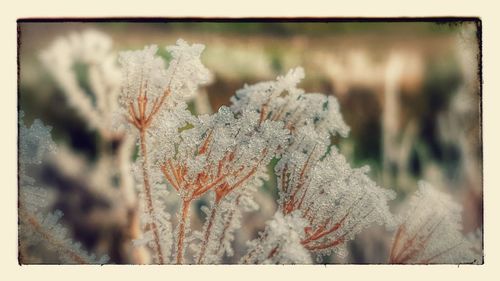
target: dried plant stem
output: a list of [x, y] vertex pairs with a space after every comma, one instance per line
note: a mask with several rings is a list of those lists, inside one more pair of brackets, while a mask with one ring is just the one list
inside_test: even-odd
[[156, 217], [152, 199], [151, 188], [149, 178], [148, 167], [147, 160], [148, 162], [147, 151], [145, 130], [143, 128], [140, 132], [140, 147], [142, 155], [142, 167], [143, 177], [144, 189], [146, 200], [146, 208], [149, 215], [151, 219], [149, 224], [151, 228], [153, 234], [154, 244], [154, 248], [159, 264], [164, 264], [164, 259], [160, 243], [160, 239], [157, 225], [154, 218]]
[[177, 241], [177, 250], [176, 263], [179, 264], [183, 264], [184, 260], [183, 261], [184, 245], [185, 231], [187, 219], [189, 214], [189, 210], [191, 202], [191, 200], [183, 200], [181, 206], [181, 214], [178, 228], [179, 226]]

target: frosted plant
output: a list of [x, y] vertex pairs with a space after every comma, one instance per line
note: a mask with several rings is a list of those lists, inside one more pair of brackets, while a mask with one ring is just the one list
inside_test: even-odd
[[187, 219], [191, 202], [209, 192], [214, 191], [213, 203], [205, 226], [203, 240], [198, 257], [198, 262], [202, 262], [209, 242], [214, 239], [211, 235], [217, 211], [222, 200], [235, 190], [244, 188], [265, 173], [266, 166], [273, 157], [277, 156], [287, 139], [287, 132], [283, 127], [282, 123], [273, 121], [259, 122], [259, 114], [255, 112], [245, 111], [237, 119], [227, 107], [222, 107], [219, 112], [211, 116], [201, 116], [191, 124], [192, 128], [181, 131], [179, 139], [165, 138], [175, 145], [175, 149], [166, 149], [158, 158], [160, 167], [166, 180], [179, 194], [182, 200], [177, 235], [177, 252], [176, 263], [183, 262], [184, 240], [186, 232]]
[[94, 254], [89, 254], [81, 248], [80, 244], [67, 237], [67, 229], [59, 222], [64, 213], [59, 210], [46, 214], [45, 210], [50, 206], [51, 198], [50, 193], [44, 188], [36, 185], [35, 180], [28, 174], [27, 169], [29, 165], [40, 165], [47, 154], [55, 152], [56, 146], [51, 137], [50, 132], [51, 128], [44, 125], [40, 120], [36, 119], [29, 128], [25, 126], [23, 119], [23, 113], [19, 113], [20, 121], [20, 130], [19, 135], [20, 139], [19, 148], [19, 204], [20, 234], [20, 254], [21, 258], [29, 258], [23, 255], [22, 250], [31, 245], [37, 245], [41, 243], [50, 249], [58, 253], [61, 260], [65, 262], [82, 264], [95, 263], [101, 264], [107, 262], [108, 258], [106, 255], [98, 259]]
[[393, 241], [389, 259], [389, 263], [421, 263], [425, 264], [434, 263], [453, 263], [455, 264], [480, 262], [472, 251], [473, 244], [471, 244], [461, 232], [462, 225], [461, 216], [461, 207], [457, 204], [447, 195], [437, 190], [425, 182], [420, 182], [418, 191], [411, 197], [408, 207], [402, 216], [401, 223], [397, 230]]
[[[243, 223], [244, 213], [259, 209], [254, 196], [272, 172], [276, 175], [278, 194], [277, 209], [257, 238], [249, 242], [246, 254], [239, 261], [243, 263], [311, 263], [328, 254], [346, 255], [346, 242], [374, 223], [392, 228], [395, 221], [386, 203], [396, 195], [391, 191], [381, 188], [368, 177], [369, 167], [353, 168], [333, 143], [337, 136], [347, 137], [349, 130], [342, 117], [338, 102], [334, 97], [318, 93], [308, 93], [296, 86], [304, 77], [304, 69], [296, 68], [274, 80], [244, 87], [232, 98], [230, 107], [223, 106], [215, 114], [195, 116], [189, 112], [186, 102], [193, 97], [200, 87], [208, 83], [213, 77], [200, 61], [204, 45], [190, 44], [180, 38], [175, 45], [165, 47], [171, 58], [168, 64], [157, 55], [158, 47], [153, 45], [134, 51], [127, 51], [119, 53], [117, 66], [108, 41], [99, 39], [99, 34], [90, 32], [59, 40], [42, 57], [73, 105], [93, 129], [110, 138], [122, 137], [138, 146], [140, 156], [129, 166], [131, 153], [121, 151], [117, 157], [124, 163], [120, 169], [130, 168], [139, 194], [139, 204], [134, 205], [134, 212], [141, 216], [130, 216], [131, 225], [140, 224], [140, 229], [130, 236], [135, 247], [149, 247], [153, 260], [137, 259], [141, 263], [219, 263], [235, 254], [232, 244]], [[457, 207], [448, 197], [422, 186], [396, 233], [390, 259], [394, 263], [419, 262], [467, 262], [471, 252], [468, 245], [479, 245], [477, 235], [468, 242], [459, 231], [460, 220]], [[39, 213], [44, 204], [34, 198], [46, 198], [41, 189], [32, 188], [33, 180], [25, 175], [25, 167], [20, 165], [22, 188], [21, 196], [20, 217], [31, 229], [45, 237], [41, 230], [44, 224], [49, 231], [60, 232], [57, 221], [61, 214], [56, 212], [38, 226], [29, 219], [25, 212]], [[88, 64], [95, 100], [79, 87], [77, 76], [70, 74], [76, 60]], [[23, 132], [25, 140], [51, 137], [42, 125], [35, 122], [36, 133]], [[74, 262], [87, 262], [94, 257], [82, 254], [77, 249], [67, 255]], [[200, 209], [206, 217], [190, 220], [196, 215], [191, 208], [202, 202], [209, 202]], [[20, 150], [29, 152], [33, 160], [43, 153], [21, 143]], [[92, 174], [91, 182], [103, 181], [106, 169]], [[74, 243], [58, 235], [64, 242], [58, 251], [74, 247]], [[97, 161], [95, 170], [114, 162], [103, 159]], [[426, 208], [420, 212], [419, 204], [432, 205], [437, 215]]]
[[[336, 99], [320, 94], [307, 94], [295, 86], [304, 76], [303, 70], [298, 68], [288, 72], [286, 76], [280, 77], [275, 81], [261, 83], [251, 86], [247, 86], [235, 95], [232, 108], [237, 112], [246, 107], [252, 108], [260, 113], [261, 120], [282, 120], [291, 133], [291, 137], [285, 152], [275, 169], [280, 193], [278, 213], [286, 217], [292, 215], [300, 218], [305, 222], [303, 235], [299, 236], [301, 247], [310, 252], [326, 255], [332, 251], [341, 252], [341, 246], [373, 222], [390, 224], [392, 219], [386, 202], [394, 197], [391, 192], [380, 188], [366, 176], [367, 169], [352, 169], [344, 158], [331, 144], [331, 138], [337, 135], [346, 136], [349, 129], [342, 119]], [[260, 262], [271, 254], [260, 249], [251, 249], [242, 262]], [[253, 245], [258, 247], [268, 239], [274, 239], [266, 231]], [[278, 243], [271, 247], [272, 257], [285, 248]], [[282, 263], [287, 261], [281, 261], [275, 258], [275, 262]]]
[[[301, 218], [304, 222], [304, 233], [301, 237], [300, 243], [303, 248], [319, 256], [334, 252], [340, 255], [346, 254], [343, 246], [357, 234], [372, 223], [392, 225], [392, 217], [386, 202], [394, 198], [393, 192], [379, 187], [366, 175], [368, 168], [355, 169], [351, 168], [344, 157], [333, 147], [327, 152], [317, 142], [309, 145], [309, 150], [302, 145], [300, 150], [294, 150], [284, 155], [276, 167], [276, 172], [278, 176], [278, 186], [280, 193], [278, 213], [286, 217], [291, 216]], [[251, 250], [243, 262], [254, 262], [259, 260], [249, 258], [256, 255], [255, 250]], [[258, 242], [253, 244], [267, 243], [267, 229]], [[281, 245], [275, 245], [274, 252], [281, 251]], [[271, 254], [267, 252], [263, 256]]]
[[[148, 134], [151, 134], [151, 127], [156, 130], [164, 128], [167, 135], [172, 129], [171, 122], [183, 122], [176, 119], [164, 119], [172, 115], [178, 117], [175, 110], [182, 112], [186, 110], [183, 101], [189, 97], [200, 84], [208, 83], [210, 74], [200, 61], [200, 56], [204, 46], [199, 44], [189, 45], [183, 40], [178, 40], [176, 45], [165, 48], [173, 55], [169, 65], [166, 69], [164, 61], [156, 55], [157, 46], [147, 46], [143, 50], [122, 52], [119, 59], [123, 74], [122, 90], [119, 98], [122, 112], [129, 124], [129, 128], [139, 134], [141, 175], [143, 188], [142, 193], [144, 211], [142, 218], [143, 227], [146, 231], [139, 244], [146, 243], [153, 249], [155, 262], [162, 264], [168, 261], [168, 254], [164, 252], [170, 248], [167, 234], [162, 235], [170, 229], [169, 217], [160, 214], [163, 204], [153, 188], [157, 189], [155, 182], [151, 182], [151, 172], [148, 147]], [[160, 119], [162, 123], [154, 123]]]
[[[86, 120], [89, 127], [98, 131], [104, 137], [113, 138], [111, 129], [112, 115], [118, 105], [116, 100], [119, 93], [120, 79], [120, 71], [116, 63], [116, 55], [112, 51], [112, 41], [107, 35], [95, 30], [86, 30], [80, 33], [72, 33], [68, 36], [59, 38], [53, 42], [51, 46], [41, 52], [40, 57], [43, 64], [55, 80], [67, 98], [68, 103]], [[83, 72], [80, 75], [88, 75], [88, 81], [81, 82], [78, 72]]]
[[[133, 183], [133, 178], [130, 173], [131, 159], [135, 142], [132, 137], [120, 130], [116, 130], [112, 127], [115, 123], [114, 113], [119, 107], [118, 96], [120, 92], [121, 72], [117, 62], [117, 54], [112, 50], [113, 44], [112, 39], [107, 35], [96, 30], [89, 29], [78, 32], [73, 32], [65, 36], [58, 37], [49, 47], [41, 52], [39, 56], [44, 67], [49, 73], [65, 98], [68, 106], [76, 112], [78, 116], [87, 126], [87, 130], [97, 132], [99, 137], [97, 144], [97, 159], [93, 161], [68, 149], [62, 149], [47, 166], [57, 168], [57, 177], [80, 183], [78, 192], [82, 194], [89, 194], [107, 201], [116, 208], [109, 208], [106, 217], [111, 217], [113, 212], [121, 210], [132, 218], [128, 226], [120, 229], [124, 237], [137, 238], [140, 232], [138, 223], [137, 200]], [[121, 243], [118, 255], [124, 262], [145, 263], [147, 256], [143, 248], [132, 248], [126, 243]], [[80, 171], [74, 171], [71, 163], [78, 163], [82, 165]], [[87, 222], [91, 224], [91, 220], [81, 220]]]
[[354, 169], [350, 167], [345, 158], [337, 152], [336, 148], [331, 148], [330, 152], [321, 160], [312, 163], [309, 156], [306, 161], [295, 163], [287, 163], [284, 167], [279, 166], [278, 170], [281, 174], [278, 180], [281, 193], [281, 211], [285, 214], [298, 210], [309, 223], [306, 229], [306, 237], [301, 241], [305, 248], [313, 252], [321, 254], [328, 254], [332, 251], [336, 252], [346, 241], [353, 239], [356, 234], [374, 222], [391, 226], [392, 218], [386, 202], [394, 198], [393, 192], [378, 187], [366, 174], [369, 170], [366, 168]]

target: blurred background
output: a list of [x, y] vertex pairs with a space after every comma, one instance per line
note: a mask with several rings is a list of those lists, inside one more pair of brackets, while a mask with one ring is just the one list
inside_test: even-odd
[[[335, 140], [343, 153], [355, 167], [366, 165], [371, 167], [370, 175], [379, 185], [396, 191], [399, 197], [390, 203], [394, 212], [417, 188], [417, 182], [422, 179], [450, 194], [462, 205], [464, 233], [472, 232], [483, 225], [481, 109], [479, 46], [480, 28], [475, 21], [403, 22], [396, 21], [294, 22], [265, 21], [261, 22], [244, 22], [170, 21], [163, 22], [19, 22], [19, 109], [25, 111], [25, 123], [29, 125], [37, 118], [53, 128], [51, 136], [60, 147], [57, 158], [33, 170], [38, 180], [57, 194], [53, 207], [64, 212], [64, 220], [77, 240], [97, 253], [107, 253], [114, 263], [129, 263], [121, 244], [128, 240], [123, 230], [127, 222], [127, 208], [113, 202], [113, 194], [102, 195], [103, 190], [110, 188], [98, 185], [121, 185], [111, 180], [104, 184], [98, 180], [97, 171], [102, 169], [106, 142], [111, 148], [111, 154], [116, 153], [120, 140], [102, 136], [99, 131], [90, 128], [69, 103], [64, 93], [41, 63], [39, 56], [56, 39], [74, 32], [95, 29], [108, 35], [113, 41], [112, 51], [139, 49], [150, 44], [161, 46], [159, 53], [168, 62], [168, 54], [163, 47], [174, 44], [178, 38], [207, 45], [201, 60], [214, 73], [214, 79], [189, 105], [192, 112], [196, 114], [215, 112], [220, 106], [230, 104], [229, 99], [242, 85], [272, 79], [299, 65], [305, 69], [306, 77], [300, 86], [308, 92], [317, 92], [337, 96], [345, 121], [351, 128], [349, 138]], [[343, 259], [331, 257], [322, 262], [363, 263], [385, 263], [392, 233], [375, 226], [361, 233], [356, 240], [348, 244], [349, 256]], [[245, 252], [245, 242], [254, 238], [274, 212], [277, 193], [272, 177], [256, 196], [261, 206], [259, 211], [247, 214], [235, 244], [236, 257]], [[34, 256], [31, 262], [56, 263], [58, 258], [41, 248], [25, 249]], [[193, 220], [193, 228], [201, 227], [203, 217]], [[81, 81], [87, 79], [83, 70], [75, 69]], [[226, 263], [238, 262], [233, 258], [227, 258]], [[177, 203], [172, 199], [174, 212]]]

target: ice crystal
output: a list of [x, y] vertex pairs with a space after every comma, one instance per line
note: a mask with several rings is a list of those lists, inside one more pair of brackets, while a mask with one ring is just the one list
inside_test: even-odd
[[398, 228], [395, 235], [389, 259], [390, 263], [421, 263], [425, 264], [434, 263], [469, 263], [478, 262], [477, 258], [471, 249], [473, 245], [462, 235], [461, 207], [452, 200], [450, 196], [441, 192], [424, 182], [420, 182], [418, 191], [411, 198], [407, 208], [402, 217], [402, 222]]

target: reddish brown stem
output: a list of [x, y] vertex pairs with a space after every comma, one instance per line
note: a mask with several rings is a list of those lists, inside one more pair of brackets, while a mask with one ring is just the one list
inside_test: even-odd
[[146, 144], [146, 132], [154, 117], [159, 111], [166, 99], [170, 94], [169, 88], [167, 88], [160, 99], [155, 98], [149, 116], [147, 113], [148, 104], [147, 89], [147, 81], [143, 81], [139, 90], [139, 94], [136, 101], [137, 103], [137, 111], [133, 100], [130, 101], [128, 108], [129, 115], [126, 119], [139, 130], [140, 136], [140, 148], [142, 156], [142, 168], [144, 189], [146, 205], [146, 210], [151, 219], [149, 226], [152, 232], [154, 241], [153, 251], [156, 253], [158, 264], [164, 264], [165, 260], [161, 248], [159, 231], [157, 225], [156, 226], [155, 213], [149, 177], [148, 168], [148, 154]]
[[189, 214], [189, 210], [191, 201], [187, 199], [187, 201], [183, 200], [181, 206], [181, 215], [180, 219], [179, 226], [177, 241], [177, 250], [176, 263], [179, 264], [183, 264], [184, 243], [185, 233], [186, 224], [187, 218]]
[[160, 240], [158, 229], [155, 220], [155, 212], [152, 198], [151, 189], [147, 164], [148, 159], [147, 155], [147, 151], [145, 131], [141, 129], [140, 134], [140, 146], [142, 154], [142, 167], [143, 177], [144, 189], [146, 200], [146, 207], [148, 214], [151, 218], [150, 226], [153, 234], [154, 242], [154, 250], [158, 258], [159, 264], [164, 264], [164, 259], [163, 254], [161, 249]]
[[319, 229], [313, 234], [308, 238], [301, 242], [304, 243], [309, 243], [309, 242], [314, 240], [318, 240], [327, 235], [338, 230], [340, 228], [347, 217], [349, 213], [347, 213], [339, 222], [334, 224], [332, 227], [325, 231], [326, 225], [320, 229]]
[[312, 245], [305, 244], [304, 246], [307, 250], [312, 251], [321, 250], [325, 249], [332, 248], [344, 242], [344, 235], [339, 238], [335, 240], [325, 243], [322, 244]]
[[275, 246], [270, 252], [267, 257], [267, 259], [270, 259], [274, 257], [279, 251], [279, 246]]
[[161, 169], [164, 175], [167, 180], [178, 193], [180, 188], [177, 184], [173, 179], [172, 177], [167, 170], [166, 166], [165, 164], [161, 166]]
[[148, 125], [149, 125], [164, 103], [166, 99], [170, 94], [170, 90], [168, 89], [166, 89], [161, 97], [159, 101], [157, 99], [154, 103], [154, 105], [149, 116], [145, 119], [145, 123]]
[[214, 180], [215, 181], [203, 187], [196, 190], [193, 195], [196, 197], [202, 195], [213, 187], [220, 183], [222, 183], [220, 182], [226, 178], [226, 175], [223, 175], [218, 178]]

